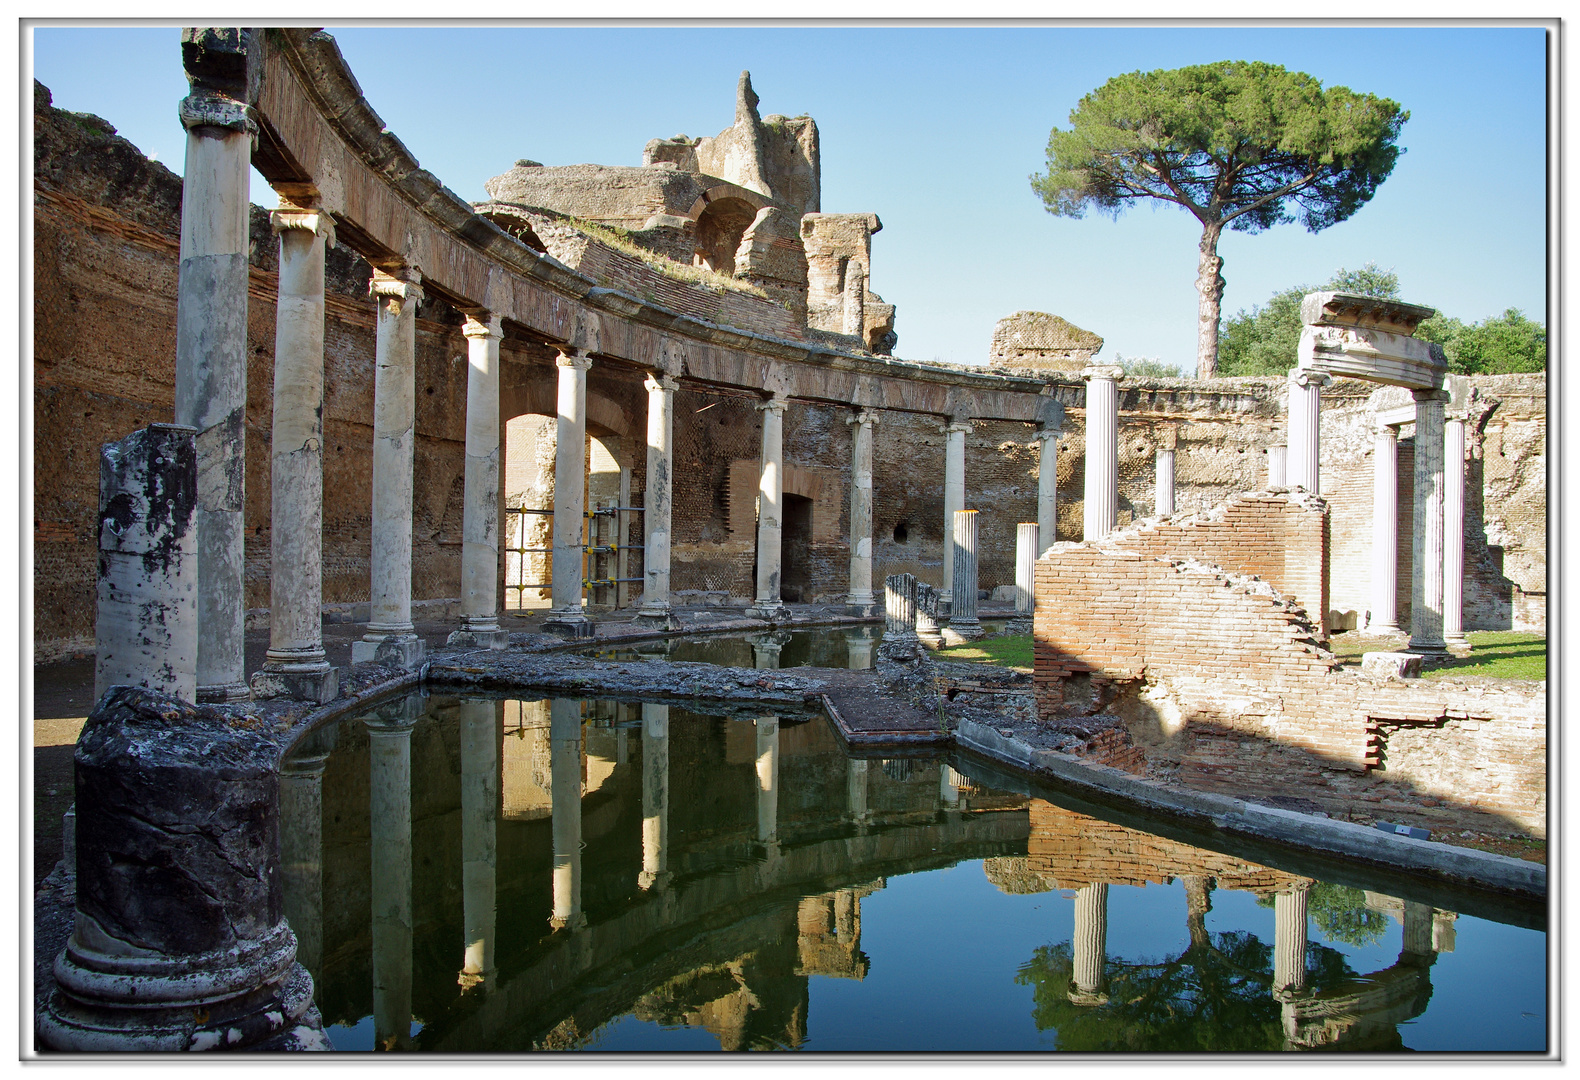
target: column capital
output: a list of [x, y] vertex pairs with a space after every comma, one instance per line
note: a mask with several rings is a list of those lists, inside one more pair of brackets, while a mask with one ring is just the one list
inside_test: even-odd
[[1320, 369], [1298, 368], [1289, 373], [1289, 382], [1303, 389], [1308, 389], [1314, 385], [1319, 388], [1326, 386], [1333, 381], [1333, 376], [1329, 373]]
[[463, 330], [463, 335], [469, 338], [478, 339], [485, 339], [489, 338], [497, 340], [503, 337], [500, 316], [484, 312], [479, 313], [466, 315]]
[[282, 207], [270, 211], [270, 222], [272, 230], [277, 234], [290, 230], [299, 229], [324, 237], [328, 246], [335, 246], [335, 229], [333, 218], [325, 211], [319, 208]]
[[255, 140], [259, 131], [256, 110], [245, 103], [207, 88], [194, 86], [191, 92], [179, 102], [178, 115], [184, 129], [188, 131], [201, 127], [216, 127], [249, 135]]
[[1417, 404], [1438, 402], [1446, 404], [1452, 399], [1449, 390], [1434, 388], [1412, 389], [1412, 396]]
[[1050, 440], [1057, 441], [1062, 435], [1062, 427], [1043, 426], [1038, 428], [1033, 437], [1033, 442], [1045, 442]]
[[561, 347], [555, 363], [558, 368], [571, 368], [585, 372], [592, 365], [592, 358], [585, 351], [567, 347]]
[[375, 268], [373, 274], [369, 289], [370, 296], [379, 299], [395, 299], [403, 301], [419, 301], [425, 298], [425, 294], [421, 286], [422, 276], [420, 269], [413, 265], [404, 267], [392, 273]]
[[643, 385], [650, 393], [661, 390], [667, 392], [673, 392], [678, 389], [678, 381], [673, 377], [663, 372], [651, 372], [645, 377]]
[[845, 418], [846, 424], [854, 426], [858, 425], [873, 426], [878, 422], [878, 416], [876, 411], [870, 408], [861, 408]]
[[970, 420], [960, 420], [952, 420], [943, 425], [942, 429], [946, 434], [955, 432], [970, 433], [974, 431], [974, 426]]
[[778, 393], [768, 399], [757, 403], [755, 407], [760, 410], [771, 411], [777, 414], [782, 414], [788, 402], [788, 398]]
[[1122, 367], [1118, 365], [1089, 365], [1081, 370], [1080, 375], [1085, 380], [1103, 379], [1117, 381], [1123, 377], [1124, 372]]

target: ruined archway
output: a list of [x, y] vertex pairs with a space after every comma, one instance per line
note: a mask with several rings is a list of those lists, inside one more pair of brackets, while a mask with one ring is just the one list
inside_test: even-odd
[[736, 254], [745, 233], [756, 218], [756, 208], [741, 199], [726, 197], [710, 202], [697, 218], [695, 263], [725, 275], [733, 275], [736, 267]]

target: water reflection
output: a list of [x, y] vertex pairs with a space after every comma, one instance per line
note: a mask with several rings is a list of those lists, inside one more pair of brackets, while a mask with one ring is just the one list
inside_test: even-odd
[[[765, 669], [811, 666], [856, 670], [871, 668], [875, 649], [884, 634], [882, 624], [789, 630], [781, 629], [743, 634], [722, 634], [688, 638], [657, 639], [616, 647], [581, 650], [596, 658], [613, 661], [661, 660], [710, 663], [725, 666]], [[1003, 620], [985, 620], [983, 626], [990, 634], [1003, 630]]]
[[[804, 714], [709, 716], [658, 703], [487, 700], [440, 697], [396, 703], [301, 742], [281, 772], [285, 905], [337, 1048], [461, 1051], [667, 1047], [683, 1032], [708, 1033], [721, 1049], [840, 1049], [848, 1026], [855, 1048], [1205, 1050], [1400, 1047], [1400, 1027], [1442, 1000], [1480, 992], [1474, 982], [1433, 986], [1433, 962], [1466, 934], [1452, 912], [1323, 882], [1152, 835], [974, 781], [958, 760], [848, 758], [825, 718]], [[922, 1000], [955, 1001], [986, 971], [968, 998], [1000, 1023], [991, 1033], [961, 1007], [956, 1021], [915, 1023]], [[1223, 896], [1245, 896], [1267, 914], [1223, 926]], [[951, 898], [917, 905], [912, 884], [937, 880]], [[1160, 949], [1140, 944], [1172, 918], [1179, 944]], [[1396, 924], [1401, 934], [1396, 959], [1376, 958]], [[956, 957], [948, 966], [908, 966], [924, 953]], [[880, 929], [878, 953], [864, 945], [864, 919]]]

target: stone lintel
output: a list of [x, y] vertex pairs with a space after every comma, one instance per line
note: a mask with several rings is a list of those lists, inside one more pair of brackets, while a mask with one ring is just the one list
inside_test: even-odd
[[1418, 325], [1436, 314], [1435, 308], [1376, 297], [1330, 291], [1308, 293], [1301, 302], [1301, 321], [1308, 326], [1343, 326], [1371, 329], [1406, 336], [1413, 334]]

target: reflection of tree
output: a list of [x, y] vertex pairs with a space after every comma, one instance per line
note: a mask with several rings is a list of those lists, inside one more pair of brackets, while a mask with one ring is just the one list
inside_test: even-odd
[[[1366, 907], [1364, 890], [1354, 887], [1318, 882], [1308, 891], [1307, 912], [1327, 940], [1363, 948], [1380, 940], [1387, 929], [1388, 916], [1383, 912]], [[1272, 895], [1257, 898], [1258, 906], [1272, 907], [1274, 902]]]
[[[1204, 934], [1180, 955], [1160, 961], [1131, 963], [1110, 959], [1106, 964], [1108, 1002], [1097, 1006], [1074, 1005], [1068, 996], [1074, 969], [1071, 943], [1039, 947], [1017, 975], [1016, 983], [1034, 986], [1034, 1021], [1040, 1030], [1057, 1030], [1060, 1049], [1070, 1051], [1182, 1052], [1278, 1051], [1286, 1044], [1279, 1002], [1272, 996], [1273, 948], [1250, 933], [1236, 931]], [[1307, 986], [1316, 991], [1338, 985], [1354, 977], [1342, 953], [1314, 944], [1306, 952]]]

